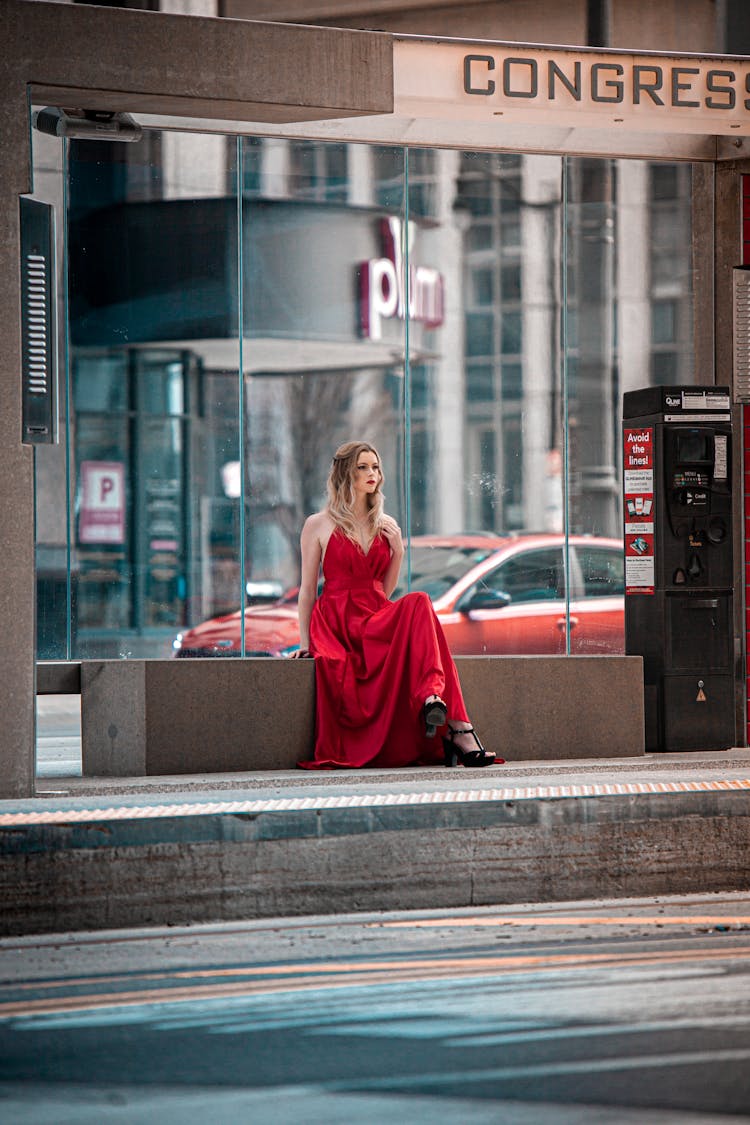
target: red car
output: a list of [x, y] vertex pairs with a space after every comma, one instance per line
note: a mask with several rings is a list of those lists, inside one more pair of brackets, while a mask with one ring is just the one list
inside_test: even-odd
[[[561, 535], [528, 534], [503, 537], [468, 533], [454, 536], [420, 536], [411, 541], [409, 589], [428, 592], [454, 655], [537, 654], [565, 654], [568, 619], [570, 624], [570, 652], [578, 654], [624, 653], [623, 548], [620, 540], [571, 535], [566, 546]], [[284, 656], [298, 649], [297, 590], [292, 590], [274, 605], [245, 609], [245, 648], [247, 656]], [[193, 627], [177, 637], [173, 645], [177, 656], [233, 656], [241, 652], [240, 611]], [[405, 558], [401, 584], [392, 597], [399, 597], [407, 589], [407, 562]], [[569, 576], [569, 599], [566, 599], [566, 572]]]

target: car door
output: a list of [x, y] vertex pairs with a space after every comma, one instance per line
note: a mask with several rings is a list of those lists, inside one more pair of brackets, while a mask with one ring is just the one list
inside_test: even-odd
[[570, 619], [571, 653], [584, 655], [624, 653], [624, 559], [621, 545], [606, 545], [593, 543], [577, 544], [571, 549], [571, 592]]
[[[565, 652], [565, 594], [562, 546], [549, 546], [519, 551], [487, 573], [466, 592], [456, 607], [462, 611], [463, 623], [453, 630], [453, 651], [480, 654], [559, 654]], [[501, 603], [497, 608], [487, 606], [487, 594], [497, 594]], [[485, 601], [485, 606], [472, 608], [472, 602]]]

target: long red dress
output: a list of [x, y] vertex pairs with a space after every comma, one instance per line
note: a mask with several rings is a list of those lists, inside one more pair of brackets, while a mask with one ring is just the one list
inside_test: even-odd
[[310, 650], [315, 657], [317, 715], [314, 760], [299, 763], [302, 768], [317, 769], [406, 766], [442, 762], [441, 738], [426, 739], [422, 711], [427, 696], [438, 695], [446, 702], [449, 718], [468, 721], [456, 670], [440, 624], [426, 593], [409, 593], [392, 603], [385, 595], [382, 581], [392, 557], [387, 539], [378, 534], [367, 553], [337, 528], [328, 540], [323, 564], [324, 588], [313, 609], [310, 625]]

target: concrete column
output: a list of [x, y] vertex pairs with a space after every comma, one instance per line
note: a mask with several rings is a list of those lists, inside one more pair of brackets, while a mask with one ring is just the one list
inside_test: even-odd
[[648, 164], [642, 161], [620, 160], [616, 166], [616, 243], [618, 247], [616, 286], [618, 297], [617, 314], [620, 384], [622, 393], [647, 385], [650, 380], [651, 316], [649, 262], [650, 252], [649, 237]]
[[236, 139], [218, 135], [161, 131], [161, 144], [163, 175], [163, 189], [162, 194], [164, 199], [183, 199], [216, 198], [229, 194], [228, 168], [234, 164]]
[[373, 160], [372, 146], [360, 144], [350, 144], [348, 148], [348, 201], [351, 206], [371, 206], [375, 204]]
[[20, 245], [19, 195], [31, 192], [31, 171], [28, 114], [24, 88], [7, 89], [0, 101], [0, 224], [0, 307], [3, 311], [3, 330], [0, 334], [0, 527], [2, 531], [2, 582], [0, 586], [0, 696], [2, 702], [3, 728], [0, 740], [0, 798], [27, 796], [33, 792], [35, 729], [35, 621], [34, 494], [32, 449], [21, 444], [22, 397], [21, 392], [21, 313], [19, 283]]
[[[733, 268], [742, 263], [741, 174], [750, 174], [750, 162], [720, 164], [716, 166], [714, 215], [715, 367], [715, 383], [733, 388]], [[745, 613], [748, 597], [744, 505], [748, 502], [742, 454], [744, 411], [741, 406], [732, 410], [734, 431], [732, 467], [734, 559], [733, 587], [736, 592], [734, 599], [735, 675], [735, 727], [738, 744], [745, 745], [747, 740], [747, 705], [748, 691]]]
[[[692, 236], [691, 240], [693, 285], [692, 290], [692, 300], [694, 376], [697, 382], [711, 384], [722, 381], [714, 378], [715, 354], [715, 282], [714, 273], [715, 251], [715, 220], [716, 166], [694, 163], [691, 169], [692, 188], [691, 213]], [[738, 253], [741, 236], [737, 228], [736, 235]], [[739, 214], [734, 216], [735, 225], [739, 223]], [[733, 248], [730, 240], [728, 247], [730, 254]]]
[[560, 369], [558, 317], [560, 255], [561, 159], [555, 156], [525, 156], [522, 160], [521, 188], [522, 196], [521, 222], [523, 319], [523, 493], [524, 527], [534, 529], [546, 528], [555, 505], [551, 505], [548, 486], [555, 487], [554, 479], [547, 481], [550, 464], [549, 454], [556, 436], [551, 432], [552, 406]]
[[436, 227], [420, 234], [421, 257], [425, 264], [435, 265], [443, 275], [445, 286], [445, 321], [436, 331], [439, 355], [432, 365], [434, 410], [432, 464], [435, 473], [434, 502], [434, 533], [449, 534], [465, 528], [465, 499], [464, 482], [466, 474], [464, 441], [465, 375], [463, 272], [463, 233], [453, 205], [456, 195], [456, 182], [460, 168], [460, 154], [451, 149], [435, 152]]
[[568, 166], [572, 170], [568, 208], [570, 229], [569, 255], [576, 269], [576, 300], [578, 335], [577, 392], [569, 407], [570, 439], [570, 531], [585, 531], [602, 535], [617, 534], [619, 527], [616, 501], [620, 485], [615, 472], [613, 373], [614, 196], [612, 187], [613, 169], [610, 161], [581, 159]]
[[286, 199], [289, 195], [288, 177], [290, 164], [289, 153], [289, 142], [283, 139], [275, 138], [267, 138], [263, 140], [261, 162], [261, 192], [264, 198], [271, 199]]

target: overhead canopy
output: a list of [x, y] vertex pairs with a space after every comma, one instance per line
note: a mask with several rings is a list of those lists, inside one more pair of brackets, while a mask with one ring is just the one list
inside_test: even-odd
[[[656, 158], [668, 160], [710, 161], [742, 157], [750, 135], [750, 57], [679, 55], [403, 36], [393, 36], [394, 112], [274, 127], [274, 135], [424, 146], [497, 149], [502, 151]], [[236, 132], [270, 132], [261, 124], [196, 121], [190, 127]], [[141, 118], [143, 123], [165, 127], [176, 122], [162, 116]]]

